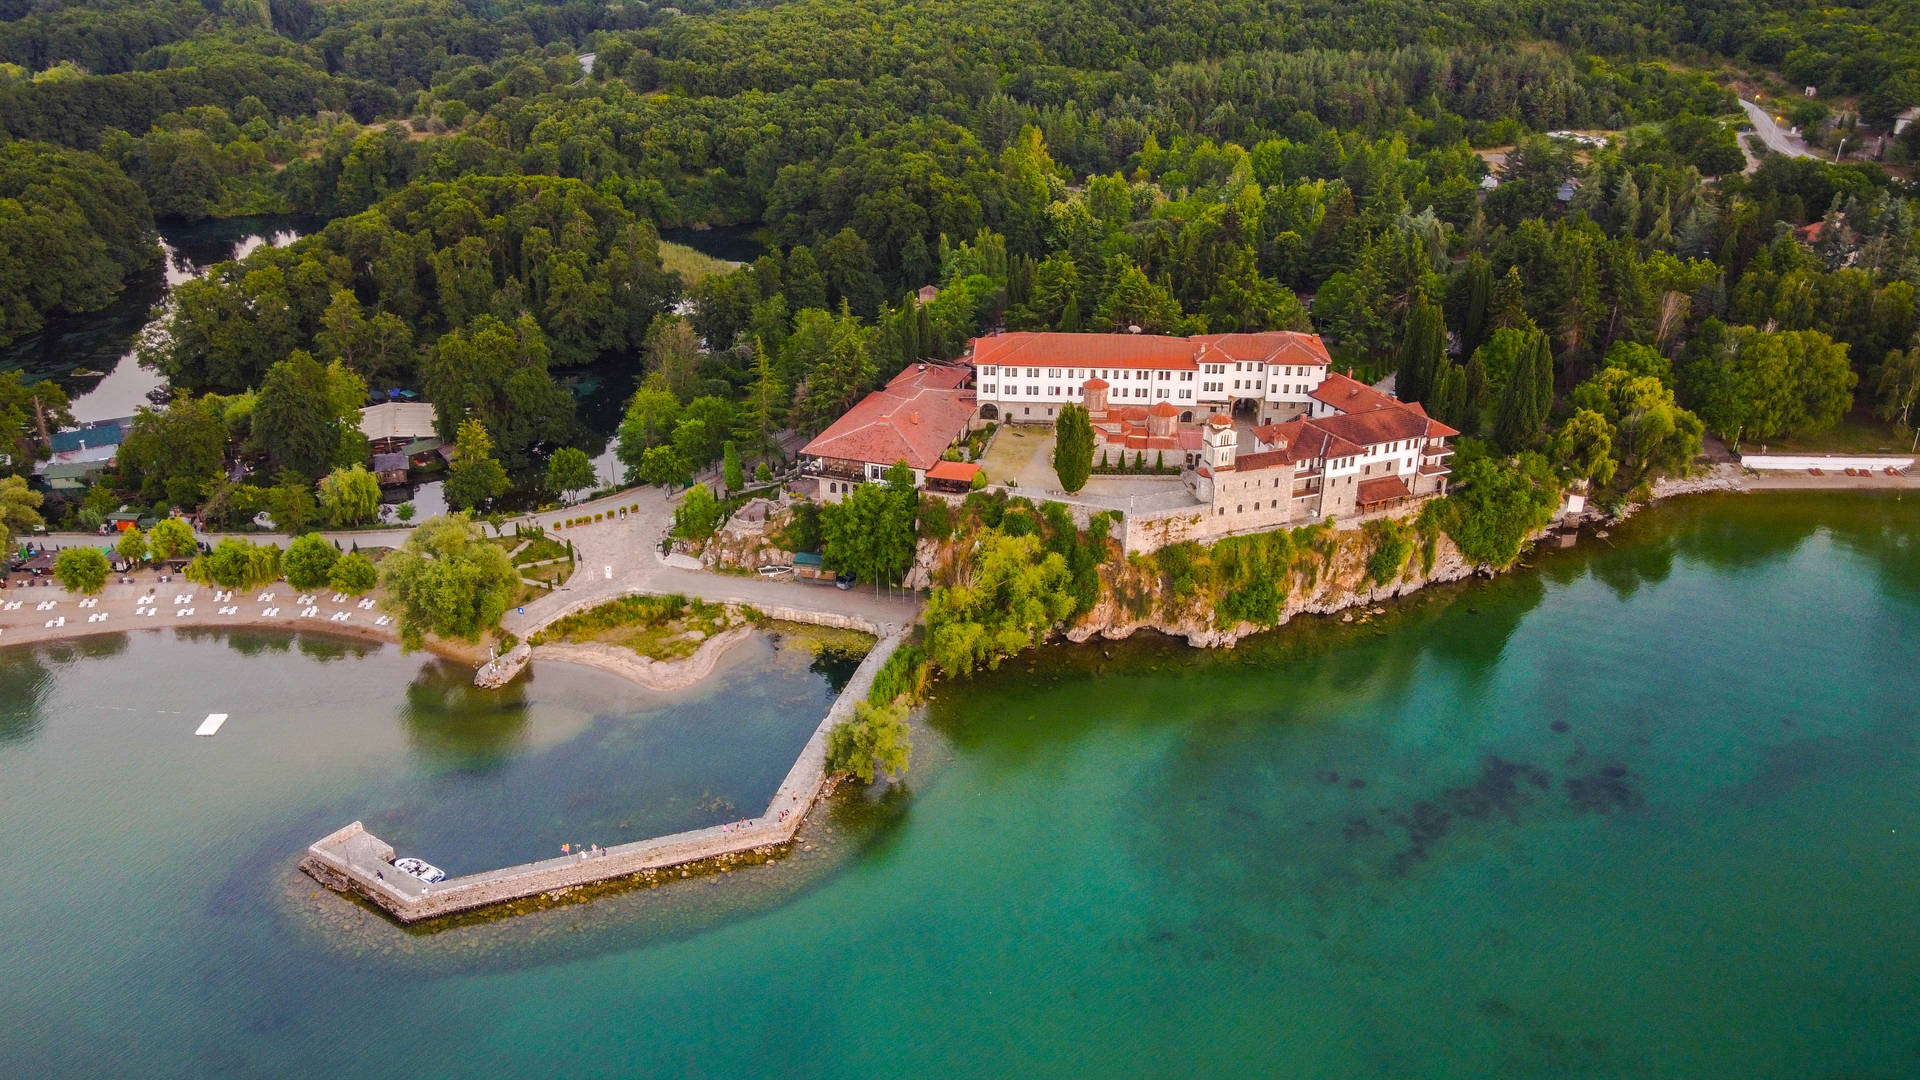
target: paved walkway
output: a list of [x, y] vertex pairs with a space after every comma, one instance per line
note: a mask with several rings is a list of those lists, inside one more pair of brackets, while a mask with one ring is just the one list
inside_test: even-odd
[[[643, 487], [561, 509], [511, 518], [502, 526], [510, 533], [514, 523], [540, 525], [554, 539], [573, 542], [578, 558], [575, 572], [565, 584], [523, 608], [509, 611], [502, 628], [523, 638], [561, 615], [630, 593], [680, 594], [712, 602], [734, 602], [762, 609], [777, 607], [839, 615], [878, 627], [883, 636], [907, 627], [918, 617], [920, 602], [910, 594], [876, 594], [870, 586], [841, 591], [829, 584], [730, 575], [669, 565], [661, 552], [678, 499], [655, 487]], [[335, 621], [336, 608], [321, 594], [315, 616], [304, 616], [284, 602], [296, 593], [283, 582], [270, 587], [282, 602], [274, 616], [261, 615], [271, 605], [252, 602], [259, 592], [236, 594], [239, 611], [219, 615], [219, 608], [233, 605], [181, 604], [133, 622], [133, 600], [156, 588], [168, 601], [177, 594], [197, 593], [200, 602], [213, 592], [177, 576], [170, 585], [156, 585], [153, 572], [142, 572], [139, 587], [111, 585], [99, 604], [114, 629], [180, 624], [257, 624], [260, 619], [334, 630], [378, 630], [372, 624], [382, 613], [348, 605], [349, 618]], [[73, 635], [75, 597], [58, 588], [0, 591], [0, 597], [35, 600], [12, 612], [0, 611], [0, 643]], [[401, 547], [410, 529], [320, 532], [345, 547]], [[111, 544], [113, 537], [64, 532], [39, 539], [49, 547]], [[285, 533], [203, 534], [200, 539], [215, 543], [225, 535], [237, 535], [257, 543], [288, 544]], [[561, 521], [604, 514], [601, 522], [561, 529]], [[59, 599], [59, 608], [44, 614], [34, 610], [37, 601]], [[44, 620], [69, 616], [65, 627], [43, 627]], [[191, 615], [175, 616], [175, 611], [192, 605]]]
[[[1740, 103], [1761, 140], [1771, 151], [1791, 157], [1814, 158], [1818, 156], [1808, 148], [1804, 140], [1780, 127], [1768, 110], [1757, 103], [1741, 98]], [[1758, 160], [1749, 153], [1749, 164], [1746, 171], [1750, 173], [1758, 166]]]
[[841, 591], [830, 584], [730, 575], [669, 565], [662, 551], [677, 500], [657, 488], [634, 489], [602, 502], [598, 512], [623, 507], [629, 512], [597, 523], [554, 532], [553, 523], [596, 511], [592, 504], [532, 517], [555, 538], [574, 543], [578, 559], [575, 573], [565, 584], [523, 608], [508, 612], [502, 628], [523, 638], [560, 616], [628, 594], [680, 594], [712, 602], [732, 602], [760, 608], [778, 606], [837, 614], [870, 623], [886, 634], [909, 625], [918, 616], [919, 602], [909, 596], [876, 594], [870, 586]]

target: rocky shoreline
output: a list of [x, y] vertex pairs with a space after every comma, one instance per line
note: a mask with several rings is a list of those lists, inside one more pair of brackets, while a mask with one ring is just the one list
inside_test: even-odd
[[[1470, 564], [1444, 535], [1439, 538], [1432, 567], [1422, 573], [1417, 566], [1390, 585], [1364, 585], [1365, 556], [1350, 542], [1342, 544], [1331, 568], [1310, 587], [1290, 592], [1273, 627], [1246, 622], [1217, 627], [1208, 608], [1192, 605], [1170, 617], [1160, 611], [1136, 617], [1116, 604], [1110, 589], [1093, 611], [1061, 635], [1068, 641], [1079, 644], [1093, 639], [1120, 640], [1144, 630], [1182, 639], [1194, 648], [1232, 648], [1240, 640], [1285, 624], [1300, 615], [1330, 616], [1373, 607], [1431, 586], [1500, 574], [1508, 570]], [[1911, 487], [1908, 478], [1868, 477], [1847, 485], [1831, 484], [1835, 477], [1764, 477], [1757, 483], [1734, 464], [1719, 464], [1693, 476], [1657, 480], [1647, 503], [1630, 503], [1611, 513], [1593, 511], [1549, 525], [1534, 536], [1530, 544], [1586, 526], [1619, 523], [1654, 503], [1685, 495], [1787, 490]], [[1359, 534], [1345, 531], [1342, 538]]]

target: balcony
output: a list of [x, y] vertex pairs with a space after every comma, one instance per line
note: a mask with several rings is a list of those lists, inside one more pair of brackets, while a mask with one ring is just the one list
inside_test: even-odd
[[1422, 448], [1422, 457], [1437, 458], [1451, 455], [1455, 452], [1452, 447], [1443, 443], [1437, 446], [1430, 446]]
[[813, 458], [806, 461], [801, 468], [803, 473], [824, 478], [858, 482], [867, 480], [865, 463], [838, 459]]

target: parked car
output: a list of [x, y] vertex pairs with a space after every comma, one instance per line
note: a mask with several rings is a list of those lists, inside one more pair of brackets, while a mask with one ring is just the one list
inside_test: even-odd
[[836, 576], [835, 581], [835, 587], [840, 590], [850, 590], [857, 581], [853, 574], [841, 573]]

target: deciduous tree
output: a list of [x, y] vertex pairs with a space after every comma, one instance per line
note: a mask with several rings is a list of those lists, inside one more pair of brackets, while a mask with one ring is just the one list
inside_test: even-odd
[[63, 549], [55, 558], [52, 573], [64, 588], [70, 591], [90, 595], [100, 592], [104, 587], [109, 570], [108, 560], [102, 551], [92, 547], [82, 546]]
[[466, 514], [451, 514], [429, 520], [415, 529], [401, 549], [388, 556], [379, 566], [379, 579], [387, 594], [385, 608], [397, 616], [403, 649], [412, 650], [420, 648], [427, 634], [472, 641], [499, 624], [518, 584], [518, 573], [501, 548], [482, 539]]

